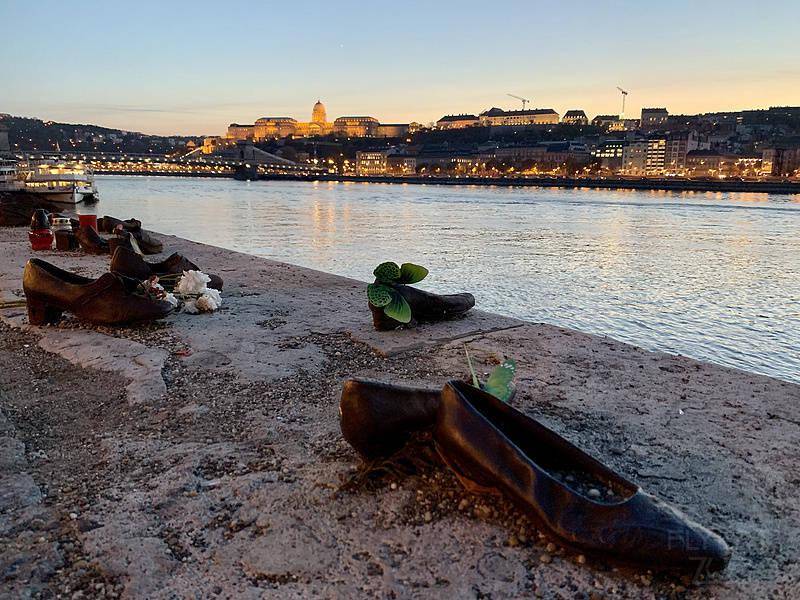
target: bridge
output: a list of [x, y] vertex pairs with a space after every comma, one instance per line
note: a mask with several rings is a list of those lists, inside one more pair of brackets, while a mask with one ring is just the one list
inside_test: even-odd
[[182, 176], [232, 177], [235, 173], [245, 170], [268, 175], [311, 175], [321, 171], [318, 167], [294, 162], [251, 146], [243, 148], [229, 149], [219, 154], [203, 154], [198, 152], [199, 148], [184, 155], [171, 155], [152, 153], [51, 151], [17, 154], [19, 160], [30, 160], [53, 159], [61, 161], [82, 163], [99, 174], [169, 175]]

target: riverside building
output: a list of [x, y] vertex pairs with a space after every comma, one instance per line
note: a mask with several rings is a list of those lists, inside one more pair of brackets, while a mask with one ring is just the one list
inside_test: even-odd
[[534, 109], [506, 111], [499, 108], [494, 107], [479, 114], [479, 123], [484, 126], [517, 126], [538, 125], [559, 124], [559, 115], [554, 109]]
[[271, 116], [259, 118], [253, 125], [233, 123], [228, 126], [226, 136], [229, 140], [238, 141], [252, 140], [258, 142], [270, 139], [289, 137], [307, 137], [322, 136], [334, 133], [351, 137], [371, 137], [381, 135], [385, 137], [399, 137], [407, 134], [414, 124], [392, 124], [384, 126], [383, 131], [378, 120], [370, 116], [349, 116], [336, 118], [332, 123], [327, 120], [326, 107], [318, 100], [313, 107], [310, 121], [306, 122], [283, 116]]

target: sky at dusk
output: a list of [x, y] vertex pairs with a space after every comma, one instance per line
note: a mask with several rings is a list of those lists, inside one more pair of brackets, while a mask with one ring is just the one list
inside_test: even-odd
[[746, 1], [726, 0], [644, 2], [640, 1], [502, 2], [355, 2], [335, 0], [324, 2], [86, 1], [0, 0], [0, 112], [70, 122], [81, 122], [157, 134], [223, 134], [229, 122], [251, 123], [260, 116], [289, 116], [308, 121], [313, 103], [319, 98], [326, 104], [329, 120], [342, 115], [371, 115], [383, 122], [433, 121], [445, 114], [479, 112], [490, 107], [520, 108], [509, 92], [532, 99], [532, 106], [552, 108], [561, 113], [579, 107], [590, 116], [620, 113], [619, 85], [630, 91], [625, 114], [637, 117], [641, 106], [665, 106], [674, 114], [800, 104], [799, 0]]

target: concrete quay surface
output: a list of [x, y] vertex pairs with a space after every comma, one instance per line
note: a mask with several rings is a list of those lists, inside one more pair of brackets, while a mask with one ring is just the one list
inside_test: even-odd
[[[548, 325], [527, 323], [478, 311], [456, 321], [395, 332], [374, 332], [362, 282], [162, 235], [166, 254], [177, 250], [225, 280], [223, 310], [211, 315], [176, 314], [157, 324], [126, 328], [90, 327], [68, 319], [58, 326], [29, 327], [23, 308], [0, 309], [0, 598], [32, 597], [223, 598], [612, 598], [800, 598], [800, 475], [800, 386]], [[355, 452], [340, 438], [337, 411], [341, 380], [352, 375], [434, 386], [465, 373], [464, 344], [484, 372], [507, 356], [519, 363], [517, 408], [535, 416], [629, 478], [722, 535], [734, 549], [731, 564], [723, 574], [706, 579], [622, 569], [583, 558], [552, 543], [507, 503], [466, 493], [429, 451], [419, 451], [424, 464], [413, 469], [390, 465], [363, 478]], [[24, 228], [0, 228], [0, 301], [20, 299], [23, 263], [32, 255]], [[36, 256], [85, 275], [98, 276], [107, 269], [109, 257], [42, 251]]]

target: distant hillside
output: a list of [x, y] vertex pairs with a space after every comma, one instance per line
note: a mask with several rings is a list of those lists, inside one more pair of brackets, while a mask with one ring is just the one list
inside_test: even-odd
[[189, 141], [200, 142], [201, 136], [156, 136], [87, 124], [72, 124], [0, 114], [0, 121], [8, 127], [11, 150], [15, 152], [24, 152], [62, 150], [143, 153], [167, 153], [176, 148], [183, 146]]

